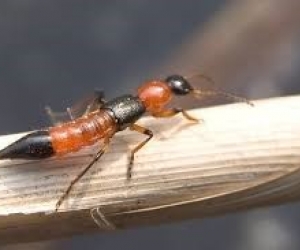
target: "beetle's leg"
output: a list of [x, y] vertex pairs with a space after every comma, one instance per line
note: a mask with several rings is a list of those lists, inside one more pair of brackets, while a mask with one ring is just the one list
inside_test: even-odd
[[147, 136], [148, 136], [145, 140], [141, 142], [131, 150], [129, 158], [129, 165], [127, 171], [127, 179], [130, 179], [132, 174], [132, 168], [133, 166], [135, 153], [141, 149], [153, 136], [153, 132], [152, 131], [148, 129], [143, 127], [136, 124], [134, 124], [130, 126], [130, 130], [132, 130], [143, 134]]
[[160, 118], [165, 118], [172, 117], [180, 113], [188, 120], [195, 122], [198, 122], [202, 120], [197, 118], [196, 118], [188, 114], [187, 111], [181, 108], [172, 108], [174, 109], [163, 110], [159, 112], [152, 114], [152, 116]]
[[65, 112], [54, 112], [50, 106], [46, 106], [45, 109], [47, 115], [50, 119], [52, 125], [57, 125], [63, 122], [64, 119], [60, 118], [63, 116], [65, 117], [66, 116]]
[[95, 90], [94, 94], [94, 98], [87, 106], [83, 115], [86, 115], [95, 110], [100, 108], [106, 102], [104, 98], [105, 97], [104, 92], [103, 90]]
[[46, 112], [50, 119], [53, 125], [57, 125], [62, 123], [65, 122], [76, 119], [98, 109], [105, 103], [104, 96], [104, 92], [100, 90], [95, 90], [94, 94], [82, 100], [71, 107], [67, 108], [68, 109], [64, 112], [56, 112], [54, 111], [48, 106], [45, 107]]
[[90, 163], [82, 170], [70, 184], [66, 190], [63, 194], [59, 199], [57, 203], [56, 202], [56, 207], [55, 211], [59, 211], [58, 210], [62, 203], [64, 201], [71, 191], [73, 187], [85, 174], [100, 158], [106, 151], [108, 148], [110, 140], [108, 139], [107, 138], [104, 142], [104, 146], [100, 149]]

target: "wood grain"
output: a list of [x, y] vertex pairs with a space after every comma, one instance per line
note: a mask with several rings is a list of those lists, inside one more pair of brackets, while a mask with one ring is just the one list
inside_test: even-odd
[[[179, 116], [169, 119], [144, 118], [138, 123], [153, 130], [155, 137], [137, 155], [131, 181], [126, 181], [126, 173], [129, 149], [145, 137], [133, 132], [123, 131], [114, 138], [109, 151], [77, 185], [58, 213], [53, 213], [57, 201], [70, 182], [91, 159], [91, 154], [98, 148], [89, 148], [75, 154], [63, 158], [40, 161], [12, 161], [8, 160], [0, 162], [0, 244], [27, 242], [57, 238], [82, 233], [101, 231], [90, 215], [90, 209], [99, 206], [104, 215], [117, 229], [170, 222], [186, 219], [206, 217], [239, 210], [289, 202], [298, 200], [300, 195], [300, 114], [300, 96], [277, 98], [254, 102], [254, 107], [241, 103], [203, 109], [191, 110], [191, 114], [202, 119], [203, 123], [193, 124]], [[1, 148], [20, 138], [21, 134], [0, 137]]]

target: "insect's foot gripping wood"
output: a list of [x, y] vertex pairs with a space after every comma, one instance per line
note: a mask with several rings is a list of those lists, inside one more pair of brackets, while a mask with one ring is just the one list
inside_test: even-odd
[[[9, 243], [17, 243], [57, 238], [65, 236], [99, 230], [90, 213], [103, 229], [114, 228], [124, 228], [162, 223], [194, 218], [201, 218], [243, 209], [295, 201], [300, 199], [300, 96], [279, 98], [255, 102], [254, 108], [241, 104], [237, 104], [189, 111], [193, 116], [203, 118], [205, 123], [186, 127], [187, 121], [180, 116], [176, 116], [171, 119], [146, 118], [138, 122], [141, 126], [149, 128], [155, 134], [163, 135], [163, 139], [155, 135], [149, 143], [137, 153], [134, 162], [134, 174], [128, 182], [126, 176], [128, 161], [128, 147], [134, 147], [144, 140], [145, 136], [134, 131], [125, 131], [113, 138], [109, 150], [73, 188], [71, 192], [61, 205], [58, 213], [53, 213], [56, 202], [72, 181], [91, 161], [90, 155], [99, 149], [88, 148], [65, 157], [38, 161], [5, 160], [0, 162], [0, 244]], [[0, 136], [1, 149], [19, 139], [22, 135]]]

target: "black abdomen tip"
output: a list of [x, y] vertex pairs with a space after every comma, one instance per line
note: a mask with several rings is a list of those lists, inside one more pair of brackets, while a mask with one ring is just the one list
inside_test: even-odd
[[25, 136], [0, 151], [0, 159], [39, 159], [46, 158], [50, 157], [54, 155], [54, 151], [52, 145], [50, 136], [48, 131], [36, 131]]

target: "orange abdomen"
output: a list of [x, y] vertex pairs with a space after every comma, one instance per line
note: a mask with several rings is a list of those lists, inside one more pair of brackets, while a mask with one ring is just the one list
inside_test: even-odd
[[77, 151], [86, 146], [95, 144], [98, 140], [111, 137], [115, 133], [117, 128], [115, 120], [110, 116], [108, 112], [103, 110], [99, 110], [86, 116], [70, 122], [54, 127], [50, 128], [49, 131], [53, 148], [56, 155], [61, 155]]

